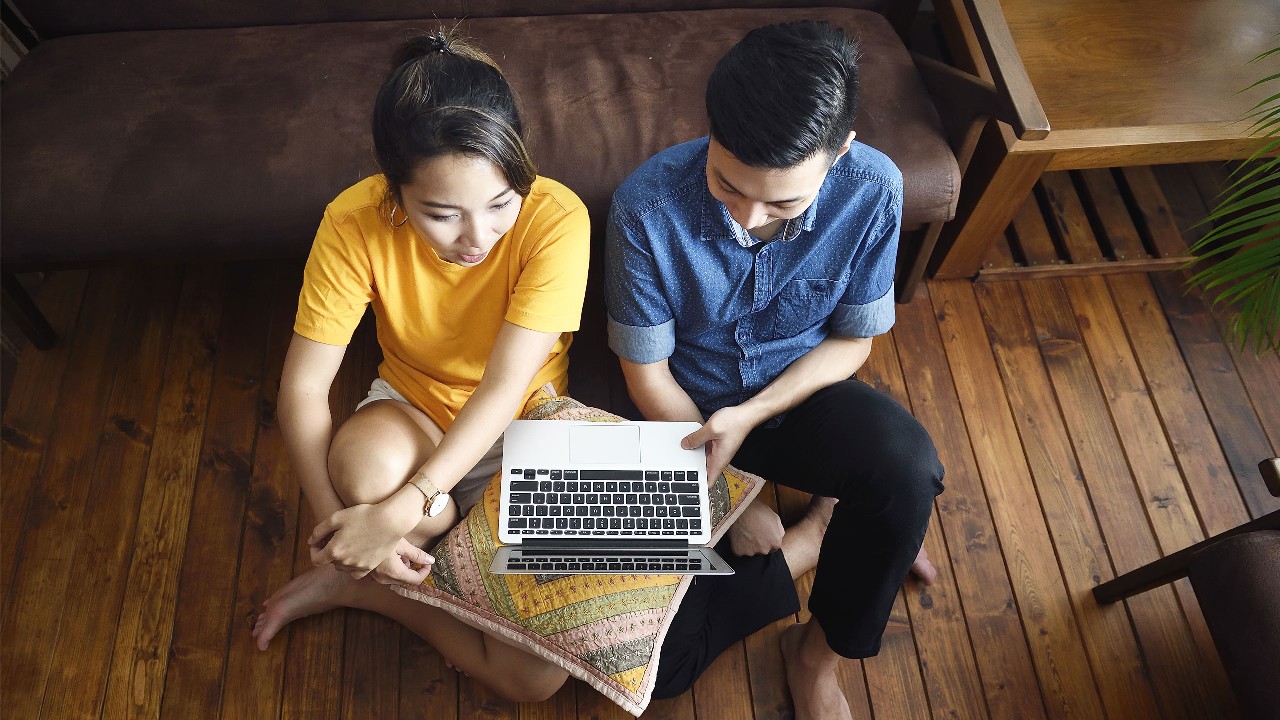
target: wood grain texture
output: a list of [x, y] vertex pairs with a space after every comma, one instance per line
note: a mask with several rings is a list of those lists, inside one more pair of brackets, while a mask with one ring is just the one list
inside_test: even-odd
[[1143, 260], [1149, 257], [1135, 226], [1129, 216], [1128, 211], [1111, 171], [1106, 169], [1089, 169], [1080, 171], [1078, 175], [1085, 189], [1086, 201], [1102, 230], [1101, 239], [1110, 250], [1110, 256], [1118, 261]]
[[112, 653], [103, 717], [158, 718], [168, 662], [183, 555], [191, 514], [194, 478], [198, 468], [202, 438], [209, 405], [219, 326], [223, 307], [223, 275], [221, 267], [187, 272], [179, 302], [141, 505], [126, 592]]
[[[0, 447], [3, 451], [4, 478], [0, 488], [0, 511], [3, 515], [5, 531], [0, 534], [0, 587], [4, 590], [0, 608], [8, 608], [18, 551], [24, 535], [21, 528], [40, 469], [58, 405], [50, 400], [60, 389], [71, 354], [71, 344], [64, 340], [42, 354], [40, 362], [20, 362], [16, 369], [4, 416]], [[39, 302], [51, 324], [58, 329], [73, 329], [82, 304], [88, 272], [54, 274], [41, 288]]]
[[[893, 333], [905, 381], [910, 389], [913, 413], [930, 433], [946, 471], [944, 492], [936, 500], [937, 515], [949, 552], [951, 572], [964, 613], [989, 716], [999, 718], [1029, 718], [1046, 716], [1010, 580], [1002, 555], [1003, 550], [988, 503], [957, 396], [956, 384], [973, 382], [976, 378], [950, 372], [937, 321], [946, 316], [935, 312], [928, 295], [898, 309], [900, 320]], [[984, 378], [981, 383], [986, 386], [993, 378]], [[940, 283], [930, 283], [930, 292]]]
[[[1108, 412], [1115, 412], [1116, 399], [1097, 378], [1080, 329], [1090, 316], [1073, 320], [1069, 298], [1059, 281], [1042, 281], [1022, 286], [1045, 360], [1055, 384], [1065, 419], [1094, 500], [1094, 506], [1118, 575], [1160, 556], [1158, 536], [1144, 507], [1149, 500], [1134, 475], [1149, 476], [1145, 471], [1132, 468], [1133, 459], [1126, 457], [1122, 434], [1113, 428], [1129, 428], [1139, 419], [1121, 415], [1108, 422]], [[1178, 658], [1184, 663], [1199, 664], [1202, 658], [1192, 629], [1178, 620], [1178, 601], [1167, 587], [1156, 593], [1149, 593], [1128, 604], [1148, 658]], [[1167, 713], [1201, 718], [1221, 705], [1200, 670], [1189, 678], [1178, 672], [1179, 662], [1152, 662], [1149, 667]], [[1197, 622], [1195, 610], [1187, 610], [1188, 622]], [[1179, 595], [1184, 603], [1189, 596], [1180, 588]]]
[[1027, 195], [1010, 223], [1019, 253], [1026, 267], [1050, 265], [1059, 265], [1063, 262], [1050, 234], [1036, 196], [1034, 193]]
[[269, 305], [270, 328], [262, 381], [262, 396], [257, 411], [256, 437], [238, 569], [235, 601], [229, 631], [225, 680], [222, 690], [221, 707], [224, 718], [253, 718], [280, 714], [287, 641], [274, 641], [265, 653], [257, 649], [250, 631], [265, 600], [291, 579], [300, 499], [276, 416], [280, 377], [291, 336], [297, 294], [277, 273]]
[[219, 707], [236, 582], [240, 543], [247, 501], [271, 314], [261, 310], [271, 306], [274, 272], [231, 265], [228, 270], [219, 347], [199, 469], [192, 479], [194, 490], [178, 596], [169, 667], [165, 680], [161, 718], [189, 718]]
[[[1052, 544], [1020, 445], [1007, 401], [1000, 393], [985, 392], [968, 383], [956, 387], [977, 463], [981, 471], [1000, 542], [1004, 552], [1049, 717], [1066, 717], [1081, 713], [1086, 717], [1100, 716], [1103, 711], [1059, 568], [1053, 558]], [[969, 283], [949, 282], [933, 285], [931, 295], [951, 371], [956, 376], [996, 377], [998, 372], [987, 340], [977, 331], [982, 325], [976, 301]]]
[[1100, 608], [1089, 593], [1101, 578], [1113, 577], [1111, 562], [1090, 503], [1090, 497], [1070, 443], [1058, 405], [1036, 341], [1036, 335], [1018, 288], [1007, 283], [975, 286], [982, 313], [1045, 516], [1050, 529], [1073, 609], [1080, 620], [1084, 642], [1093, 668], [1107, 668], [1107, 672], [1094, 674], [1107, 715], [1118, 717], [1146, 717], [1158, 714], [1156, 702], [1137, 642], [1123, 607]]
[[[105, 423], [100, 432], [97, 459], [91, 478], [85, 477], [90, 487], [80, 531], [74, 534], [74, 557], [92, 559], [94, 602], [76, 603], [83, 581], [74, 573], [64, 593], [76, 609], [62, 615], [41, 713], [48, 718], [97, 718], [100, 712], [109, 666], [96, 660], [110, 652], [115, 640], [114, 631], [123, 600], [137, 521], [137, 511], [143, 488], [176, 304], [183, 274], [132, 272], [129, 276], [133, 298], [125, 322], [124, 342], [114, 352], [118, 365]], [[153, 297], [168, 300], [151, 303]]]
[[1076, 189], [1069, 174], [1061, 171], [1052, 171], [1042, 174], [1039, 185], [1044, 195], [1052, 228], [1066, 250], [1068, 259], [1074, 263], [1094, 263], [1102, 261], [1103, 257]]

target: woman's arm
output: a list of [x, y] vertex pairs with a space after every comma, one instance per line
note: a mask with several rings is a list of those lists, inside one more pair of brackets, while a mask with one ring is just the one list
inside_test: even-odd
[[489, 357], [484, 374], [475, 391], [465, 404], [434, 454], [419, 470], [442, 490], [448, 491], [481, 459], [520, 410], [525, 393], [537, 372], [544, 365], [560, 334], [530, 330], [504, 321]]
[[[447, 492], [483, 457], [520, 409], [525, 392], [555, 344], [560, 334], [532, 331], [504, 321], [488, 360], [484, 375], [432, 456], [419, 470], [440, 489]], [[311, 533], [313, 563], [332, 562], [359, 578], [377, 568], [380, 581], [411, 581], [409, 572], [395, 552], [397, 544], [423, 517], [423, 495], [418, 489], [407, 484], [376, 505], [356, 505], [328, 516]], [[328, 542], [319, 547], [330, 534]]]
[[330, 388], [345, 354], [346, 346], [328, 345], [310, 340], [295, 333], [288, 348], [280, 384], [277, 410], [282, 434], [291, 463], [315, 518], [323, 520], [345, 507], [332, 486], [327, 467], [327, 458], [333, 434], [333, 424], [328, 399]]

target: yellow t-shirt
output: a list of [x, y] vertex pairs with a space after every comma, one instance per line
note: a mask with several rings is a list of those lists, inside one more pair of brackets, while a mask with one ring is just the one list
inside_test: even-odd
[[363, 180], [340, 194], [326, 209], [306, 266], [294, 331], [315, 342], [347, 346], [367, 306], [372, 302], [383, 359], [378, 374], [445, 430], [479, 383], [503, 320], [531, 330], [562, 334], [531, 382], [524, 401], [549, 381], [562, 394], [566, 389], [570, 335], [579, 328], [588, 269], [589, 223], [586, 208], [572, 191], [554, 180], [538, 176], [523, 203], [514, 227], [501, 238], [481, 264], [470, 268], [442, 261], [409, 223], [393, 229], [379, 210], [386, 182], [380, 174]]

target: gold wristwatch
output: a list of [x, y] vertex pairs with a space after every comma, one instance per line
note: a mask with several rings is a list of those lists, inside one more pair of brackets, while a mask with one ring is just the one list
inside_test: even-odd
[[424, 501], [423, 512], [426, 517], [436, 517], [444, 511], [450, 497], [448, 493], [441, 490], [428, 478], [419, 471], [408, 482], [424, 494]]

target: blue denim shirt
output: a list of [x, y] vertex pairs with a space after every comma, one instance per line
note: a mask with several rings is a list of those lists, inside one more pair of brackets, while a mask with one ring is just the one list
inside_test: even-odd
[[667, 359], [672, 374], [706, 417], [723, 407], [741, 404], [762, 390], [795, 361], [832, 334], [853, 339], [886, 333], [894, 322], [893, 279], [902, 207], [902, 184], [900, 170], [881, 153], [858, 142], [832, 166], [812, 205], [767, 243], [755, 243], [707, 188], [706, 167], [709, 141], [706, 137], [661, 151], [633, 172], [614, 194], [607, 230], [606, 288], [609, 346], [622, 358], [641, 365]]

